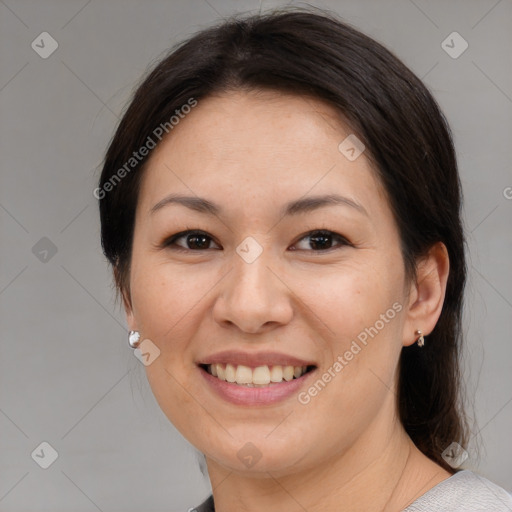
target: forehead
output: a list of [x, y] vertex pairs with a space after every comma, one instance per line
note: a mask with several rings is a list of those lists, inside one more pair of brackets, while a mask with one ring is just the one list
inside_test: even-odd
[[322, 194], [336, 192], [356, 198], [371, 209], [376, 200], [384, 201], [384, 194], [372, 168], [364, 153], [355, 160], [350, 162], [339, 150], [339, 144], [352, 133], [335, 108], [320, 100], [309, 97], [269, 91], [234, 91], [199, 100], [197, 106], [179, 122], [153, 152], [146, 167], [139, 199], [147, 211], [169, 191], [210, 197], [216, 202], [229, 202], [240, 207], [259, 206], [256, 201], [265, 198], [268, 206], [281, 204], [286, 198], [294, 199], [309, 193]]

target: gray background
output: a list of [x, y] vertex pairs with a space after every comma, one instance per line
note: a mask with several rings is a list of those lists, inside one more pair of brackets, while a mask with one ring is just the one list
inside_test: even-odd
[[[200, 473], [195, 449], [183, 440], [161, 412], [146, 381], [144, 369], [127, 345], [124, 315], [115, 305], [109, 270], [100, 250], [98, 209], [93, 193], [103, 154], [134, 85], [149, 66], [173, 44], [218, 19], [237, 11], [260, 10], [259, 0], [125, 1], [0, 0], [1, 56], [0, 100], [1, 168], [0, 201], [0, 310], [1, 314], [0, 401], [0, 511], [183, 511], [199, 503], [209, 492], [209, 483]], [[465, 374], [469, 396], [474, 405], [469, 411], [474, 424], [467, 466], [512, 491], [512, 463], [510, 436], [512, 429], [511, 343], [512, 321], [512, 198], [512, 148], [512, 4], [510, 0], [437, 1], [411, 0], [371, 1], [311, 2], [338, 12], [351, 23], [390, 48], [425, 81], [439, 101], [453, 129], [465, 196], [465, 220], [470, 251], [465, 324], [467, 339]], [[45, 440], [58, 452], [58, 459], [47, 469], [42, 469], [30, 455]], [[455, 60], [440, 45], [455, 30], [469, 43], [469, 48]], [[58, 42], [58, 49], [45, 60], [30, 45], [45, 30]], [[262, 10], [285, 3], [264, 1]]]

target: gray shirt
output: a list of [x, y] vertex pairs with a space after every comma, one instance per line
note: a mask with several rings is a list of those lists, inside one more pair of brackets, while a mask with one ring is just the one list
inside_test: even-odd
[[[417, 499], [401, 512], [512, 512], [512, 496], [502, 488], [481, 476], [469, 470], [460, 470], [453, 475], [435, 486]], [[204, 512], [215, 512], [212, 495], [206, 501], [191, 511]]]
[[452, 512], [512, 512], [512, 496], [502, 488], [474, 472], [467, 470], [461, 470], [432, 488], [409, 505], [403, 512], [447, 511]]

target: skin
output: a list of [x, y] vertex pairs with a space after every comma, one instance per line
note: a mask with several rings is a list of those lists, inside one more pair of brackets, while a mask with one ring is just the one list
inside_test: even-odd
[[[129, 285], [123, 295], [129, 328], [140, 331], [142, 339], [151, 339], [161, 353], [146, 369], [148, 380], [161, 409], [181, 433], [206, 456], [217, 512], [246, 511], [361, 511], [400, 510], [451, 474], [419, 452], [405, 432], [397, 416], [396, 399], [398, 361], [402, 348], [417, 341], [416, 329], [431, 333], [441, 313], [449, 267], [446, 247], [439, 242], [418, 265], [417, 281], [406, 281], [397, 228], [384, 192], [365, 154], [350, 162], [337, 148], [350, 132], [334, 109], [320, 100], [268, 91], [233, 91], [203, 99], [154, 150], [143, 178], [137, 208]], [[252, 406], [232, 405], [216, 395], [201, 378], [196, 362], [218, 351], [237, 349], [250, 352], [275, 351], [314, 361], [321, 376], [364, 330], [374, 324], [396, 302], [403, 307], [308, 404], [300, 404], [296, 395], [274, 405]], [[330, 192], [349, 197], [363, 206], [368, 215], [346, 206], [332, 205], [289, 217], [279, 215], [284, 202]], [[209, 216], [174, 203], [151, 213], [151, 208], [170, 193], [204, 197], [223, 208], [217, 216]], [[200, 229], [210, 237], [199, 249], [184, 236], [172, 246], [162, 247], [162, 241], [186, 229]], [[258, 241], [264, 252], [250, 265], [237, 254], [236, 247], [249, 235]], [[335, 236], [322, 252], [307, 234], [321, 228], [344, 236], [352, 245], [342, 245]], [[247, 442], [251, 442], [262, 457], [249, 468], [236, 455]]]

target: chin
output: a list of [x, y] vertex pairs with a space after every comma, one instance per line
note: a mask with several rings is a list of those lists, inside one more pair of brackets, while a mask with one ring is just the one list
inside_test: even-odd
[[[273, 476], [285, 475], [295, 473], [308, 465], [306, 460], [307, 448], [302, 442], [297, 442], [292, 439], [272, 439], [261, 434], [261, 430], [257, 433], [249, 429], [245, 431], [245, 435], [241, 433], [232, 437], [226, 434], [213, 445], [210, 439], [202, 439], [200, 443], [190, 441], [211, 460], [228, 470], [238, 473], [250, 475], [255, 477], [268, 478], [269, 473]], [[199, 445], [204, 445], [204, 449]]]

